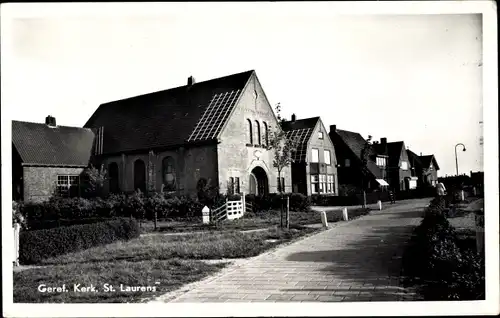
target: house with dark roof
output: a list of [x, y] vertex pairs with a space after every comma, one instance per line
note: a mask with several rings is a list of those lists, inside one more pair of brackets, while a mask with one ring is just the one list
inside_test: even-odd
[[287, 133], [287, 137], [295, 139], [297, 143], [296, 149], [292, 155], [294, 160], [291, 171], [292, 175], [292, 191], [306, 195], [338, 195], [337, 159], [334, 146], [320, 117], [316, 117], [297, 120], [295, 114], [293, 114], [290, 121], [281, 122], [282, 129]]
[[[96, 153], [98, 160], [109, 171], [109, 192], [130, 192], [139, 189], [143, 191], [163, 191], [188, 194], [195, 193], [206, 185], [218, 186], [221, 192], [261, 194], [278, 191], [277, 171], [273, 166], [273, 154], [267, 147], [270, 130], [280, 128], [276, 117], [255, 72], [253, 70], [197, 83], [192, 76], [188, 78], [187, 85], [107, 103], [100, 105], [84, 126], [98, 131], [99, 146]], [[291, 191], [291, 177], [290, 168], [285, 168], [281, 175], [285, 191]]]
[[391, 142], [387, 142], [387, 138], [381, 138], [380, 143], [375, 142], [373, 147], [379, 156], [383, 155], [387, 157], [386, 168], [387, 183], [388, 181], [389, 187], [397, 192], [400, 191], [406, 191], [416, 187], [416, 181], [412, 179], [411, 168], [405, 146], [404, 141]]
[[[367, 191], [381, 190], [385, 190], [388, 185], [386, 181], [387, 177], [387, 173], [386, 168], [388, 156], [383, 154], [379, 154], [372, 146], [367, 146], [367, 140], [362, 137], [360, 133], [337, 129], [336, 125], [330, 125], [329, 136], [335, 148], [338, 165], [337, 164], [339, 186], [351, 187], [359, 191], [364, 187]], [[363, 165], [363, 148], [368, 147], [368, 160], [366, 166]]]
[[92, 154], [95, 132], [88, 128], [69, 127], [56, 125], [56, 118], [48, 116], [44, 124], [18, 121], [12, 121], [12, 170], [13, 200], [38, 201], [46, 200], [56, 193], [72, 195], [77, 195], [80, 190], [80, 175], [89, 164]]
[[417, 178], [417, 187], [426, 187], [430, 186], [435, 187], [438, 181], [438, 170], [440, 169], [436, 159], [434, 155], [418, 155], [409, 149], [407, 149], [407, 153], [411, 168], [412, 176], [413, 177]]

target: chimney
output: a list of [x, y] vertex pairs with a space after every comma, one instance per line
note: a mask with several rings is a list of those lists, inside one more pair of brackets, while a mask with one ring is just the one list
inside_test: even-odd
[[380, 139], [380, 143], [383, 145], [387, 144], [387, 138], [383, 137], [385, 138], [382, 138]]
[[56, 121], [55, 117], [53, 117], [50, 115], [48, 115], [45, 120], [45, 123], [47, 126], [54, 127], [56, 126]]
[[336, 132], [336, 125], [330, 125], [330, 133]]
[[292, 114], [291, 119], [292, 122], [295, 122], [296, 120], [296, 115], [294, 114]]
[[193, 86], [191, 85], [195, 84], [195, 78], [193, 76], [189, 76], [188, 79], [187, 85], [189, 86]]
[[420, 152], [420, 156], [422, 156], [422, 152]]

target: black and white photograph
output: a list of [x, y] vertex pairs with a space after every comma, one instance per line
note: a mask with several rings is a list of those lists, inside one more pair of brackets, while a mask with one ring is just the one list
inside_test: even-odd
[[277, 316], [498, 314], [500, 310], [499, 281], [497, 4], [492, 1], [370, 1], [364, 2], [229, 2], [1, 4], [1, 54], [3, 315], [7, 317], [148, 316]]

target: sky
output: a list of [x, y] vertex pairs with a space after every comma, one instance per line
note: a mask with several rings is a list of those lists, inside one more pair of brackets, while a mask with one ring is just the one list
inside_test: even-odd
[[293, 112], [300, 118], [320, 116], [326, 128], [334, 124], [340, 129], [360, 132], [365, 138], [371, 134], [376, 141], [385, 136], [389, 141], [402, 141], [417, 154], [434, 154], [440, 167], [439, 176], [455, 174], [455, 144], [464, 143], [467, 150], [458, 152], [459, 172], [482, 171], [482, 149], [479, 143], [483, 108], [483, 45], [482, 18], [480, 14], [340, 14], [332, 9], [310, 5], [305, 9], [292, 9], [282, 4], [264, 3], [251, 6], [219, 5], [220, 10], [201, 5], [165, 5], [164, 9], [122, 14], [117, 9], [106, 15], [93, 14], [66, 14], [34, 15], [12, 19], [6, 44], [2, 40], [2, 59], [8, 55], [8, 67], [2, 70], [2, 118], [7, 111], [11, 120], [43, 122], [48, 114], [56, 117], [58, 125], [82, 127], [101, 103], [184, 85], [190, 75], [201, 81], [254, 69], [272, 106], [281, 103], [283, 116], [289, 118]]

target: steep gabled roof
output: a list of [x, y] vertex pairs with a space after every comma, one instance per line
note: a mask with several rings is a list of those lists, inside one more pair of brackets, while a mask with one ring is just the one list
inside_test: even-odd
[[[335, 132], [340, 138], [343, 142], [352, 152], [358, 160], [362, 160], [362, 151], [365, 146], [367, 142], [359, 133], [343, 130], [336, 129]], [[368, 170], [376, 177], [381, 174], [380, 168], [376, 164], [376, 163], [369, 159], [367, 166]], [[370, 156], [376, 154], [374, 147], [370, 147]]]
[[307, 152], [307, 146], [313, 132], [318, 122], [319, 117], [313, 117], [311, 118], [303, 119], [299, 120], [282, 122], [281, 127], [287, 134], [287, 138], [296, 138], [297, 142], [297, 150], [293, 153], [293, 157], [296, 162], [303, 162], [306, 160]]
[[436, 169], [437, 170], [439, 170], [440, 169], [434, 156], [435, 155], [423, 155], [425, 156], [420, 156], [420, 161], [422, 162], [422, 166], [425, 168], [429, 168], [431, 163], [432, 162]]
[[91, 129], [61, 126], [51, 127], [45, 124], [17, 121], [12, 121], [12, 142], [19, 154], [24, 164], [62, 166], [87, 166], [91, 157], [94, 138], [94, 133]]
[[115, 153], [154, 148], [158, 147], [179, 146], [192, 142], [215, 140], [223, 128], [248, 81], [254, 73], [254, 70], [196, 83], [190, 86], [185, 85], [175, 88], [102, 104], [91, 117], [84, 127], [104, 127], [103, 148], [103, 154]]
[[408, 158], [411, 165], [416, 168], [421, 168], [423, 167], [422, 162], [420, 159], [420, 156], [419, 156], [412, 151], [408, 149], [406, 150], [407, 152]]
[[390, 167], [398, 167], [399, 165], [400, 158], [402, 149], [404, 148], [404, 142], [402, 141], [399, 141], [395, 142], [388, 142], [387, 145], [388, 154], [389, 158], [388, 163]]

